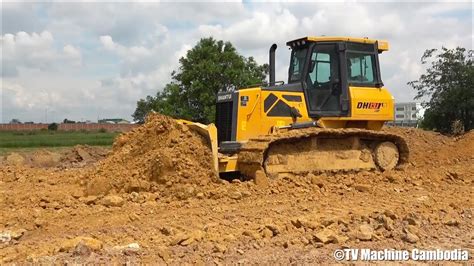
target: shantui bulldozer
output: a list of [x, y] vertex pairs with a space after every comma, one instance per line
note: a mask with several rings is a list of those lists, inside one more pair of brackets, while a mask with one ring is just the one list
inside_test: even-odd
[[287, 43], [291, 50], [290, 65], [288, 71], [288, 82], [275, 81], [275, 57], [276, 43], [271, 46], [269, 54], [269, 83], [246, 87], [230, 92], [222, 92], [217, 95], [216, 124], [204, 125], [183, 120], [179, 120], [208, 138], [213, 154], [215, 168], [220, 174], [231, 173], [239, 173], [250, 178], [260, 175], [275, 177], [282, 173], [303, 174], [312, 172], [354, 171], [372, 169], [384, 171], [399, 167], [407, 162], [409, 153], [406, 141], [400, 136], [381, 131], [384, 123], [394, 119], [394, 99], [382, 82], [378, 55], [389, 49], [388, 42], [366, 38], [336, 37], [302, 37]]

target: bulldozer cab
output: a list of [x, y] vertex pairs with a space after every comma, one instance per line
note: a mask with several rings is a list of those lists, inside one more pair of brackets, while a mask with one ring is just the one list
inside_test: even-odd
[[286, 44], [292, 48], [288, 77], [288, 84], [300, 83], [307, 100], [308, 115], [313, 118], [326, 117], [335, 117], [348, 116], [350, 111], [350, 102], [349, 87], [358, 87], [379, 88], [383, 85], [380, 76], [378, 57], [378, 53], [387, 49], [388, 44], [384, 43], [380, 48], [377, 41], [367, 39], [335, 37], [307, 37], [302, 39], [291, 41]]

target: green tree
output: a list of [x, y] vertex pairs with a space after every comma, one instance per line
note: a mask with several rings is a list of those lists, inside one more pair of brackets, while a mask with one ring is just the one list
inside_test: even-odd
[[252, 57], [247, 58], [238, 54], [236, 50], [230, 42], [218, 41], [211, 37], [202, 39], [179, 60], [180, 65], [178, 70], [172, 72], [172, 81], [154, 96], [148, 96], [144, 99], [140, 99], [137, 103], [137, 107], [133, 115], [134, 121], [143, 122], [147, 112], [154, 111], [174, 117], [205, 123], [213, 122], [215, 117], [216, 94], [220, 91], [231, 91], [237, 88], [254, 84], [263, 83], [267, 73], [268, 65], [258, 65]]
[[420, 76], [418, 80], [407, 83], [418, 92], [414, 99], [425, 99], [423, 105], [427, 108], [421, 126], [428, 129], [433, 129], [445, 133], [452, 132], [452, 125], [460, 121], [466, 131], [472, 129], [474, 125], [473, 121], [474, 111], [474, 79], [473, 50], [467, 50], [464, 48], [448, 49], [443, 47], [441, 50], [435, 49], [426, 50], [421, 59], [422, 64], [430, 64], [425, 73]]

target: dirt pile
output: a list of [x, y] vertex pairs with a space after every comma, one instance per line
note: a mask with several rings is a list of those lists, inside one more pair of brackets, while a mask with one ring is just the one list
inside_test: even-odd
[[213, 172], [212, 155], [205, 138], [187, 127], [166, 116], [158, 114], [151, 114], [144, 125], [121, 135], [116, 139], [111, 154], [104, 160], [100, 162], [96, 168], [88, 174], [91, 179], [86, 186], [86, 195], [102, 195], [123, 192], [127, 193], [140, 191], [159, 192], [166, 196], [175, 195], [179, 197], [188, 197], [182, 193], [192, 196], [199, 193], [207, 185], [217, 180], [217, 173]]
[[427, 165], [434, 166], [444, 163], [455, 162], [470, 160], [474, 159], [474, 145], [472, 145], [474, 138], [474, 132], [470, 132], [458, 137], [451, 137], [435, 132], [412, 128], [392, 127], [388, 127], [383, 130], [403, 136], [407, 141], [410, 151], [410, 163], [415, 166], [423, 166]]
[[72, 149], [68, 150], [63, 154], [61, 158], [60, 165], [63, 168], [78, 167], [82, 167], [88, 164], [94, 163], [104, 158], [109, 153], [108, 149], [100, 147], [96, 147], [85, 145], [75, 145]]
[[104, 158], [108, 153], [108, 149], [102, 147], [83, 145], [77, 145], [71, 148], [69, 147], [64, 147], [52, 149], [41, 148], [33, 151], [24, 151], [12, 152], [6, 155], [2, 158], [0, 158], [0, 166], [22, 166], [42, 168], [53, 168], [57, 167], [63, 169], [68, 168], [83, 167], [94, 164], [96, 162]]
[[11, 166], [24, 166], [37, 167], [44, 168], [55, 167], [59, 165], [61, 161], [61, 154], [57, 152], [53, 152], [45, 149], [40, 149], [33, 152], [26, 153], [24, 152], [14, 152], [6, 155], [3, 164]]

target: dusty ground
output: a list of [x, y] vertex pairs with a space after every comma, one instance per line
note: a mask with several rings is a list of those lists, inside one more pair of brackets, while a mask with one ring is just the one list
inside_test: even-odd
[[[219, 181], [210, 173], [206, 172], [208, 152], [175, 142], [170, 139], [189, 137], [198, 147], [203, 140], [168, 121], [163, 121], [147, 128], [137, 129], [123, 136], [115, 145], [110, 155], [104, 160], [94, 163], [106, 154], [84, 146], [82, 156], [74, 149], [69, 155], [51, 155], [38, 164], [29, 159], [21, 161], [17, 155], [2, 159], [0, 170], [0, 263], [15, 262], [58, 262], [81, 263], [130, 262], [182, 264], [186, 263], [217, 264], [275, 264], [335, 263], [333, 251], [341, 247], [387, 249], [468, 249], [474, 255], [473, 226], [474, 132], [455, 138], [415, 129], [386, 128], [407, 138], [411, 151], [411, 164], [403, 170], [382, 173], [374, 171], [335, 174], [296, 176], [284, 175], [270, 182], [269, 186], [239, 181]], [[152, 132], [162, 124], [175, 129], [169, 131]], [[151, 140], [154, 133], [163, 136], [159, 143]], [[171, 146], [181, 152], [170, 157]], [[146, 139], [133, 140], [136, 136], [146, 136]]]

